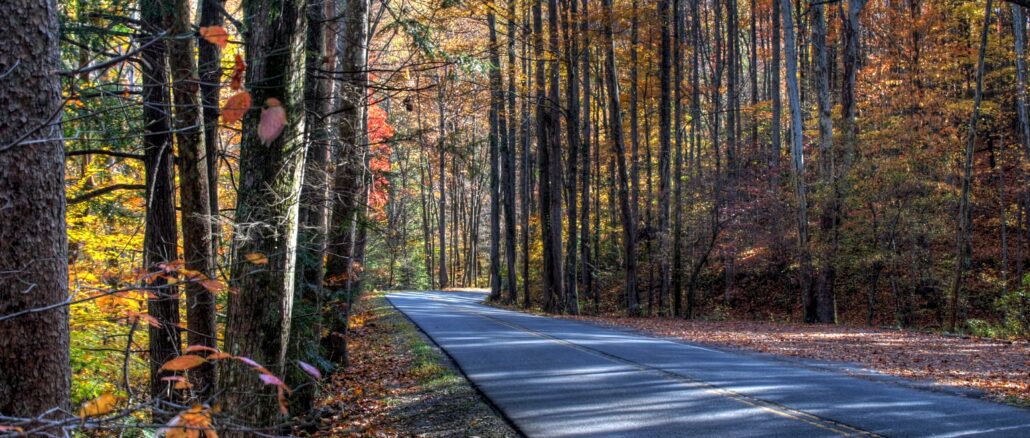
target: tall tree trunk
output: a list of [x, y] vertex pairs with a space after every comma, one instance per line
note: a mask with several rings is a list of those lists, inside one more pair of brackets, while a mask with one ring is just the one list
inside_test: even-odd
[[560, 136], [560, 118], [559, 65], [556, 57], [559, 52], [558, 35], [558, 17], [559, 13], [557, 0], [548, 0], [548, 50], [552, 55], [548, 66], [549, 80], [547, 97], [540, 104], [539, 148], [541, 221], [543, 245], [543, 271], [545, 299], [544, 308], [550, 312], [562, 311], [564, 306], [564, 277], [562, 271], [562, 206], [563, 184]]
[[501, 145], [502, 173], [502, 190], [504, 223], [506, 274], [505, 278], [506, 300], [509, 304], [514, 304], [517, 300], [516, 263], [516, 177], [515, 173], [516, 151], [516, 104], [515, 100], [516, 92], [516, 57], [515, 52], [516, 32], [515, 15], [515, 0], [508, 0], [507, 41], [507, 69], [508, 75], [506, 99], [508, 117], [506, 142]]
[[826, 44], [826, 30], [825, 5], [820, 4], [813, 6], [812, 40], [815, 60], [820, 139], [820, 169], [824, 199], [819, 221], [820, 229], [820, 265], [816, 287], [815, 300], [815, 319], [822, 323], [835, 323], [835, 294], [836, 268], [835, 261], [838, 243], [838, 226], [840, 218], [838, 216], [839, 193], [836, 157], [837, 152], [834, 147], [832, 117], [832, 103], [830, 99], [830, 81], [829, 62]]
[[[782, 116], [781, 69], [781, 52], [782, 48], [781, 37], [781, 25], [783, 21], [781, 15], [781, 8], [773, 3], [772, 8], [772, 57], [771, 76], [772, 110], [771, 133], [771, 142], [768, 162], [775, 176], [779, 172], [782, 141]], [[773, 187], [778, 186], [778, 178], [771, 178]]]
[[673, 33], [672, 40], [673, 48], [672, 59], [674, 70], [674, 77], [672, 82], [674, 97], [673, 96], [674, 113], [673, 117], [675, 137], [675, 156], [673, 166], [674, 197], [673, 202], [672, 260], [672, 269], [671, 274], [673, 299], [672, 316], [680, 316], [682, 309], [682, 272], [683, 200], [683, 128], [682, 123], [683, 113], [682, 90], [683, 75], [682, 70], [682, 45], [684, 38], [683, 29], [682, 4], [681, 0], [673, 0]]
[[446, 130], [444, 100], [445, 93], [444, 80], [447, 73], [446, 69], [443, 75], [437, 75], [439, 122], [438, 130], [439, 134], [438, 148], [439, 154], [439, 184], [440, 190], [438, 215], [439, 245], [439, 289], [445, 289], [449, 286], [446, 254], [447, 250], [446, 239], [446, 197], [447, 193], [446, 178]]
[[631, 21], [630, 60], [630, 78], [629, 105], [631, 148], [630, 167], [629, 171], [631, 204], [637, 222], [641, 221], [639, 198], [640, 191], [639, 170], [639, 126], [638, 113], [639, 65], [638, 61], [639, 29], [638, 0], [632, 0]]
[[[172, 137], [167, 65], [167, 48], [163, 38], [148, 46], [142, 53], [144, 141], [144, 155], [147, 207], [145, 220], [143, 266], [148, 273], [162, 270], [161, 265], [178, 259], [177, 251], [178, 243], [175, 203], [174, 152]], [[178, 355], [181, 342], [179, 330], [180, 316], [177, 286], [168, 285], [165, 278], [156, 278], [147, 285], [156, 289], [153, 296], [148, 298], [148, 313], [156, 319], [160, 326], [149, 325], [150, 375], [150, 390], [153, 400], [165, 399], [169, 391], [169, 383], [160, 379], [174, 373], [159, 370], [162, 364]], [[160, 6], [156, 0], [140, 1], [141, 15], [148, 38], [156, 38], [165, 28]]]
[[566, 190], [568, 202], [567, 239], [567, 248], [565, 262], [565, 294], [563, 298], [565, 311], [571, 314], [579, 314], [577, 271], [579, 267], [577, 262], [579, 247], [578, 225], [576, 219], [579, 215], [576, 200], [578, 193], [577, 187], [578, 169], [577, 169], [580, 151], [580, 133], [579, 58], [578, 33], [574, 31], [576, 20], [582, 19], [578, 12], [578, 0], [562, 0], [565, 10], [563, 15], [563, 30], [566, 37], [565, 57], [567, 78], [565, 111], [566, 117], [566, 133], [568, 142]]
[[786, 51], [788, 99], [791, 111], [791, 144], [792, 166], [797, 212], [799, 271], [799, 281], [805, 322], [815, 322], [814, 302], [811, 291], [811, 261], [807, 212], [808, 206], [803, 153], [803, 130], [801, 104], [798, 82], [798, 56], [790, 0], [779, 0], [784, 31]]
[[[194, 57], [195, 38], [169, 38], [168, 55], [171, 74], [174, 105], [174, 131], [177, 146], [184, 262], [187, 269], [213, 277], [214, 271], [210, 202], [208, 191], [208, 167], [196, 62]], [[199, 282], [192, 281], [185, 284], [187, 300], [187, 341], [190, 345], [217, 346], [215, 318], [215, 298], [213, 292]], [[185, 35], [191, 32], [189, 0], [165, 0], [161, 10], [166, 11], [165, 21], [169, 34], [174, 36]], [[207, 363], [191, 370], [190, 377], [199, 394], [206, 395], [213, 391], [216, 382], [214, 365]]]
[[956, 264], [949, 299], [949, 310], [947, 322], [947, 330], [954, 332], [958, 327], [958, 319], [960, 300], [959, 296], [961, 291], [964, 273], [971, 263], [971, 239], [972, 221], [970, 199], [976, 133], [982, 97], [986, 54], [992, 9], [992, 0], [987, 0], [978, 56], [973, 110], [968, 128], [960, 196], [956, 235]]
[[[212, 217], [211, 224], [212, 257], [217, 259], [221, 231], [220, 210], [218, 195], [219, 144], [218, 127], [220, 113], [219, 108], [220, 83], [222, 74], [221, 61], [221, 49], [200, 36], [198, 42], [199, 56], [198, 65], [203, 113], [205, 154], [204, 159], [207, 166], [207, 179], [209, 203], [209, 211]], [[225, 0], [201, 0], [199, 23], [200, 27], [221, 26], [224, 22], [222, 14]]]
[[325, 280], [331, 291], [331, 305], [325, 307], [329, 313], [322, 319], [330, 323], [329, 336], [324, 340], [330, 360], [344, 365], [347, 361], [346, 342], [345, 337], [356, 276], [357, 253], [364, 184], [365, 153], [367, 149], [365, 116], [368, 86], [367, 61], [367, 46], [369, 0], [349, 0], [340, 7], [341, 21], [337, 35], [338, 71], [341, 71], [337, 94], [339, 108], [335, 111], [340, 118], [337, 122], [340, 145], [330, 198], [331, 212], [329, 221]]
[[[326, 298], [326, 291], [324, 287], [326, 246], [328, 229], [330, 162], [333, 148], [330, 131], [335, 124], [332, 118], [334, 81], [327, 72], [335, 71], [336, 37], [332, 18], [336, 16], [336, 0], [309, 3], [307, 11], [308, 23], [304, 103], [307, 114], [305, 136], [308, 152], [305, 158], [303, 182], [300, 197], [296, 279], [293, 316], [291, 327], [288, 358], [319, 366], [323, 360], [319, 351], [322, 329], [321, 309]], [[300, 367], [289, 367], [286, 383], [295, 389], [289, 408], [296, 416], [307, 412], [313, 407], [316, 396], [317, 385], [310, 384], [310, 377]]]
[[[58, 6], [54, 0], [14, 0], [5, 4], [5, 13], [0, 25], [5, 41], [0, 47], [0, 71], [7, 72], [0, 82], [0, 108], [4, 108], [5, 115], [0, 120], [0, 243], [0, 317], [63, 302], [68, 298], [68, 274], [64, 156], [61, 123], [62, 100], [60, 79], [57, 73], [60, 67]], [[68, 408], [70, 387], [68, 307], [59, 307], [0, 321], [0, 371], [0, 413], [16, 417], [36, 417], [51, 408]]]
[[580, 18], [580, 33], [583, 38], [583, 52], [581, 56], [582, 64], [581, 70], [583, 75], [583, 107], [582, 126], [581, 177], [582, 182], [581, 197], [581, 212], [580, 225], [581, 243], [580, 247], [581, 259], [581, 273], [585, 295], [589, 297], [595, 296], [594, 283], [594, 272], [591, 257], [589, 233], [590, 229], [590, 173], [591, 127], [592, 85], [590, 71], [591, 66], [590, 61], [591, 40], [590, 35], [592, 29], [590, 25], [589, 0], [582, 0], [582, 14]]
[[626, 154], [623, 136], [620, 97], [616, 61], [614, 50], [614, 42], [612, 0], [602, 0], [604, 12], [604, 27], [606, 58], [606, 77], [609, 119], [608, 126], [608, 137], [618, 169], [618, 195], [621, 213], [624, 251], [623, 258], [625, 273], [625, 289], [627, 313], [632, 316], [638, 315], [640, 311], [636, 285], [637, 276], [636, 267], [636, 235], [634, 211], [630, 206], [629, 181], [625, 159]]
[[501, 120], [505, 117], [504, 108], [503, 86], [495, 16], [492, 11], [487, 16], [489, 31], [489, 49], [491, 66], [489, 71], [490, 93], [490, 112], [489, 116], [490, 132], [489, 140], [490, 216], [490, 292], [489, 299], [496, 302], [501, 299], [500, 256], [500, 241], [501, 237], [500, 214], [501, 201], [500, 196], [500, 173], [499, 164], [500, 154], [499, 150], [501, 142], [506, 142], [505, 138], [507, 130], [506, 124]]
[[[247, 46], [247, 80], [255, 102], [263, 102], [267, 107], [263, 111], [285, 110], [285, 126], [280, 134], [268, 142], [258, 134], [261, 115], [258, 111], [248, 111], [243, 120], [238, 197], [236, 208], [233, 265], [231, 270], [232, 286], [236, 292], [230, 295], [225, 335], [225, 351], [231, 354], [247, 357], [263, 365], [274, 375], [284, 376], [294, 293], [299, 198], [306, 145], [304, 141], [305, 115], [303, 100], [306, 66], [304, 49], [307, 33], [306, 0], [244, 0], [243, 7], [248, 27], [245, 39]], [[234, 418], [253, 425], [267, 426], [279, 419], [274, 389], [258, 380], [252, 368], [241, 363], [232, 363], [222, 369], [223, 387], [227, 389], [224, 406]], [[266, 264], [248, 262], [247, 254], [262, 254], [269, 260]]]
[[[520, 109], [522, 123], [520, 136], [522, 151], [521, 159], [520, 186], [522, 191], [521, 206], [521, 228], [523, 307], [528, 308], [531, 304], [529, 273], [529, 250], [530, 234], [529, 217], [531, 212], [532, 196], [532, 182], [531, 147], [529, 104], [530, 100], [529, 95], [531, 87], [537, 87], [534, 78], [533, 66], [528, 57], [529, 46], [528, 37], [523, 39], [522, 51], [523, 67], [523, 83], [524, 95]], [[528, 10], [524, 11], [523, 27], [528, 35], [530, 31], [530, 15], [537, 15], [534, 8], [534, 13], [530, 14]], [[537, 33], [533, 33], [533, 44], [535, 52]], [[529, 1], [525, 3], [529, 9]], [[537, 64], [541, 63], [538, 58]]]
[[[671, 116], [672, 94], [672, 39], [671, 4], [669, 0], [659, 0], [658, 5], [659, 19], [661, 28], [660, 57], [660, 89], [659, 130], [660, 147], [659, 156], [659, 188], [658, 213], [660, 248], [659, 261], [660, 265], [659, 270], [659, 301], [670, 294], [671, 269], [670, 258], [672, 253], [671, 246], [670, 223], [671, 169], [671, 143], [672, 129]], [[659, 306], [660, 314], [663, 309]]]

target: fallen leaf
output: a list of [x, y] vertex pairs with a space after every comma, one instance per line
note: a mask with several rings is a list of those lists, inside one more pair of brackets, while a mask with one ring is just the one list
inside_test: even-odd
[[84, 418], [100, 416], [112, 412], [118, 401], [118, 397], [111, 393], [105, 393], [97, 398], [83, 404], [79, 411], [79, 417], [84, 419]]

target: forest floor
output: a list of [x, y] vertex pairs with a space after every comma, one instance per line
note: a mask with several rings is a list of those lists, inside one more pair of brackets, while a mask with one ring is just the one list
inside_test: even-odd
[[351, 319], [351, 331], [348, 337], [349, 366], [331, 376], [325, 395], [318, 405], [323, 413], [316, 436], [323, 437], [462, 437], [505, 438], [518, 436], [500, 416], [496, 413], [444, 355], [421, 334], [416, 327], [386, 301], [384, 293], [370, 292], [361, 298]]
[[1030, 407], [1030, 342], [952, 336], [901, 330], [861, 328], [844, 326], [731, 321], [689, 321], [677, 318], [633, 318], [613, 316], [565, 316], [567, 318], [702, 344], [761, 352], [776, 355], [856, 364], [858, 367], [931, 384], [953, 386], [974, 390], [989, 399], [1019, 406]]

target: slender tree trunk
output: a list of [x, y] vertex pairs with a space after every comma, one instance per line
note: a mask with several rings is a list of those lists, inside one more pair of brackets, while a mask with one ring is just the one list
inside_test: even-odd
[[814, 302], [811, 291], [811, 261], [807, 211], [808, 207], [803, 152], [803, 131], [800, 95], [798, 85], [798, 63], [795, 33], [790, 0], [779, 0], [783, 24], [786, 50], [788, 99], [791, 111], [791, 144], [792, 166], [797, 212], [799, 271], [799, 281], [805, 322], [815, 322]]
[[[529, 250], [530, 234], [529, 220], [532, 197], [531, 154], [530, 148], [531, 138], [529, 131], [530, 120], [529, 111], [529, 99], [530, 82], [534, 76], [530, 74], [533, 66], [528, 57], [528, 38], [524, 38], [522, 49], [523, 67], [523, 91], [528, 96], [523, 97], [520, 111], [522, 123], [521, 128], [522, 150], [520, 187], [522, 188], [521, 209], [521, 226], [523, 307], [528, 308], [531, 304], [531, 298], [529, 288]], [[524, 15], [523, 27], [528, 35], [530, 31], [529, 21], [531, 14], [527, 11]], [[533, 44], [535, 48], [536, 33], [533, 33]], [[536, 86], [535, 82], [531, 85]]]
[[682, 271], [683, 201], [683, 128], [682, 123], [683, 113], [682, 90], [683, 75], [682, 70], [682, 45], [684, 38], [683, 29], [682, 4], [681, 0], [673, 0], [673, 31], [672, 42], [673, 47], [672, 60], [674, 69], [673, 88], [673, 96], [674, 113], [673, 117], [675, 137], [675, 156], [673, 166], [674, 197], [673, 201], [672, 268], [671, 274], [673, 299], [672, 316], [681, 316], [682, 306]]
[[[208, 191], [208, 171], [201, 105], [195, 58], [195, 38], [169, 38], [168, 51], [174, 106], [175, 141], [177, 145], [183, 245], [183, 258], [187, 269], [213, 277], [214, 271], [210, 202]], [[190, 345], [217, 346], [214, 294], [200, 282], [194, 281], [185, 284], [187, 300], [187, 341]], [[166, 11], [165, 21], [169, 34], [174, 36], [185, 35], [191, 32], [189, 0], [165, 0], [161, 10]], [[208, 395], [214, 390], [216, 381], [214, 365], [204, 364], [191, 370], [190, 376], [199, 394]]]
[[444, 103], [444, 77], [447, 73], [445, 68], [445, 75], [437, 75], [439, 122], [438, 130], [439, 134], [438, 148], [439, 154], [439, 185], [440, 189], [438, 214], [439, 246], [439, 265], [438, 272], [440, 289], [446, 289], [449, 285], [447, 268], [446, 221], [446, 199], [447, 195], [446, 176], [446, 123]]
[[[308, 151], [304, 166], [304, 176], [300, 199], [296, 279], [293, 316], [288, 355], [290, 359], [303, 361], [317, 366], [323, 361], [319, 350], [322, 328], [321, 308], [327, 296], [324, 286], [326, 245], [328, 228], [330, 165], [332, 147], [331, 140], [334, 81], [325, 71], [335, 71], [336, 37], [331, 20], [336, 14], [336, 0], [327, 0], [308, 4], [308, 22], [305, 88], [305, 110], [307, 114], [306, 139]], [[296, 415], [306, 413], [313, 407], [316, 396], [317, 385], [310, 384], [310, 378], [300, 367], [290, 367], [286, 382], [295, 389], [289, 409]]]
[[[231, 354], [247, 357], [263, 365], [274, 375], [284, 375], [294, 292], [299, 197], [306, 146], [303, 138], [305, 117], [303, 94], [305, 78], [305, 46], [307, 21], [306, 0], [283, 0], [276, 2], [246, 0], [243, 4], [248, 30], [245, 39], [247, 46], [247, 80], [255, 102], [262, 102], [268, 107], [263, 111], [274, 111], [277, 102], [285, 112], [286, 122], [280, 135], [270, 141], [263, 141], [258, 134], [260, 113], [251, 109], [244, 117], [234, 243], [232, 286], [236, 292], [230, 295], [224, 350]], [[274, 389], [255, 378], [254, 369], [241, 363], [232, 363], [222, 368], [223, 387], [227, 389], [224, 406], [232, 417], [249, 424], [268, 426], [279, 418]], [[262, 254], [269, 260], [264, 265], [247, 261], [247, 254]]]
[[577, 260], [579, 242], [577, 218], [579, 214], [576, 203], [578, 170], [580, 147], [580, 128], [579, 55], [578, 36], [575, 31], [575, 21], [582, 19], [578, 12], [578, 0], [563, 0], [564, 9], [563, 20], [563, 31], [566, 37], [565, 57], [567, 78], [565, 111], [566, 117], [566, 133], [568, 141], [566, 191], [568, 202], [567, 239], [567, 248], [565, 262], [565, 293], [563, 306], [569, 314], [579, 314], [577, 271], [579, 267]]
[[976, 132], [983, 92], [985, 61], [992, 10], [992, 0], [987, 0], [978, 57], [976, 75], [976, 87], [974, 97], [974, 104], [967, 135], [957, 222], [956, 243], [956, 262], [954, 275], [949, 298], [949, 310], [947, 322], [947, 330], [953, 332], [958, 328], [958, 319], [961, 291], [964, 273], [971, 263], [971, 245], [972, 221], [970, 199]]
[[[177, 260], [178, 235], [176, 221], [174, 161], [167, 65], [167, 48], [163, 38], [146, 47], [142, 54], [143, 91], [144, 153], [147, 210], [145, 219], [143, 267], [148, 273], [163, 270], [161, 265]], [[167, 399], [170, 384], [160, 379], [174, 373], [160, 370], [161, 365], [177, 356], [181, 345], [178, 288], [167, 284], [165, 278], [156, 278], [147, 285], [158, 289], [148, 299], [148, 314], [155, 318], [160, 326], [148, 325], [150, 358], [150, 395], [154, 400]], [[141, 15], [148, 38], [157, 38], [164, 28], [162, 9], [157, 0], [140, 1]]]
[[832, 117], [832, 103], [830, 99], [830, 83], [829, 62], [826, 44], [826, 30], [825, 5], [820, 4], [813, 6], [812, 35], [815, 60], [820, 139], [820, 171], [822, 178], [822, 187], [826, 192], [823, 197], [824, 203], [820, 216], [820, 263], [815, 296], [815, 318], [820, 323], [835, 323], [835, 294], [836, 268], [835, 261], [838, 243], [837, 239], [839, 219], [838, 213], [839, 193], [836, 157], [837, 152], [834, 147]]
[[[0, 233], [0, 311], [0, 317], [62, 302], [68, 299], [68, 271], [64, 155], [61, 124], [62, 98], [61, 92], [58, 8], [54, 0], [14, 0], [5, 4], [4, 18], [0, 19], [0, 29], [5, 40], [0, 46], [0, 71], [7, 72], [0, 82], [0, 106], [6, 113], [0, 120]], [[52, 309], [0, 321], [0, 390], [0, 413], [16, 417], [35, 417], [52, 408], [68, 408], [70, 385], [68, 307], [60, 306]]]
[[[773, 170], [773, 174], [777, 175], [779, 171], [782, 142], [782, 109], [781, 76], [781, 52], [782, 48], [781, 37], [781, 25], [783, 21], [781, 15], [781, 8], [773, 3], [772, 8], [772, 54], [771, 79], [772, 105], [771, 138], [771, 143], [769, 153], [769, 165]], [[778, 178], [773, 177], [771, 181], [774, 187], [778, 185]]]
[[516, 263], [516, 177], [515, 173], [516, 149], [516, 104], [515, 100], [516, 92], [516, 59], [515, 50], [516, 34], [515, 15], [515, 0], [508, 0], [507, 40], [507, 69], [508, 75], [506, 99], [508, 116], [506, 141], [502, 145], [501, 153], [503, 178], [502, 189], [504, 224], [506, 273], [505, 279], [506, 299], [509, 304], [514, 304], [517, 300]]
[[[221, 63], [221, 48], [199, 36], [198, 41], [199, 55], [198, 68], [199, 72], [206, 153], [203, 158], [207, 166], [207, 179], [209, 203], [209, 211], [211, 216], [212, 256], [217, 259], [219, 244], [221, 238], [220, 209], [218, 197], [219, 144], [218, 125], [220, 113], [219, 108], [220, 83], [222, 74]], [[221, 26], [224, 22], [222, 14], [225, 0], [201, 0], [199, 23], [200, 27]]]
[[[660, 148], [659, 155], [659, 188], [658, 213], [660, 248], [659, 261], [660, 265], [659, 270], [659, 300], [661, 301], [670, 294], [671, 269], [670, 258], [672, 254], [670, 228], [671, 164], [671, 147], [672, 125], [671, 120], [672, 90], [672, 29], [671, 4], [669, 0], [660, 0], [658, 4], [659, 19], [661, 28], [660, 57], [660, 88], [659, 129]], [[663, 309], [659, 306], [660, 314]]]
[[581, 56], [582, 64], [581, 70], [583, 75], [583, 106], [582, 125], [581, 178], [582, 182], [580, 227], [581, 241], [580, 247], [581, 259], [581, 265], [580, 269], [585, 295], [589, 297], [595, 296], [593, 267], [591, 259], [590, 242], [590, 173], [591, 127], [592, 85], [590, 72], [591, 28], [590, 23], [589, 0], [582, 0], [582, 14], [580, 18], [580, 33], [583, 38], [583, 51]]
[[620, 98], [614, 44], [612, 0], [602, 0], [604, 12], [604, 27], [606, 58], [606, 78], [609, 116], [608, 137], [618, 168], [618, 194], [622, 220], [624, 253], [624, 268], [626, 272], [625, 287], [627, 311], [629, 315], [636, 316], [640, 313], [636, 284], [636, 236], [634, 210], [630, 207], [629, 180], [625, 158], [625, 146], [623, 136]]
[[564, 310], [564, 278], [562, 270], [562, 206], [563, 184], [560, 136], [560, 121], [559, 64], [556, 57], [559, 52], [558, 35], [558, 17], [559, 13], [557, 0], [548, 0], [548, 50], [551, 54], [551, 60], [548, 64], [549, 79], [548, 92], [540, 107], [540, 125], [538, 129], [540, 153], [540, 193], [544, 272], [545, 310], [555, 312]]
[[502, 142], [506, 143], [506, 135], [507, 129], [505, 120], [503, 82], [501, 75], [501, 67], [496, 26], [496, 17], [491, 11], [487, 16], [489, 31], [489, 49], [491, 66], [489, 76], [491, 100], [490, 107], [489, 169], [490, 199], [490, 219], [491, 223], [490, 240], [490, 300], [497, 301], [501, 298], [500, 258], [501, 218], [500, 170], [499, 166], [500, 154], [499, 149]]

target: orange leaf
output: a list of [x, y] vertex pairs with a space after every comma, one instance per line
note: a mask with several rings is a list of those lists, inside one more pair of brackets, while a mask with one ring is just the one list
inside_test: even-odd
[[244, 77], [244, 73], [247, 66], [245, 62], [242, 57], [238, 54], [236, 54], [232, 77], [230, 83], [230, 89], [235, 90], [241, 90], [242, 84]]
[[195, 367], [207, 362], [203, 357], [192, 355], [182, 355], [167, 362], [161, 366], [160, 370], [179, 371], [187, 370]]
[[269, 260], [264, 254], [258, 253], [249, 253], [244, 256], [251, 263], [258, 265], [263, 265], [268, 264]]
[[222, 109], [222, 121], [226, 124], [231, 124], [239, 121], [250, 108], [252, 102], [250, 92], [243, 91], [230, 97], [225, 103]]
[[210, 354], [207, 357], [208, 360], [213, 360], [228, 359], [233, 357], [233, 356], [227, 353], [221, 352], [218, 352]]
[[99, 416], [112, 412], [119, 399], [114, 394], [110, 393], [105, 393], [99, 397], [83, 404], [79, 411], [79, 417], [83, 418]]
[[263, 144], [267, 146], [273, 141], [280, 136], [286, 123], [286, 114], [279, 100], [274, 98], [270, 98], [265, 101], [267, 108], [262, 110], [258, 130], [259, 137]]
[[228, 33], [224, 27], [220, 26], [211, 26], [207, 27], [200, 27], [199, 30], [200, 35], [208, 42], [217, 46], [222, 49], [224, 49], [228, 42]]

